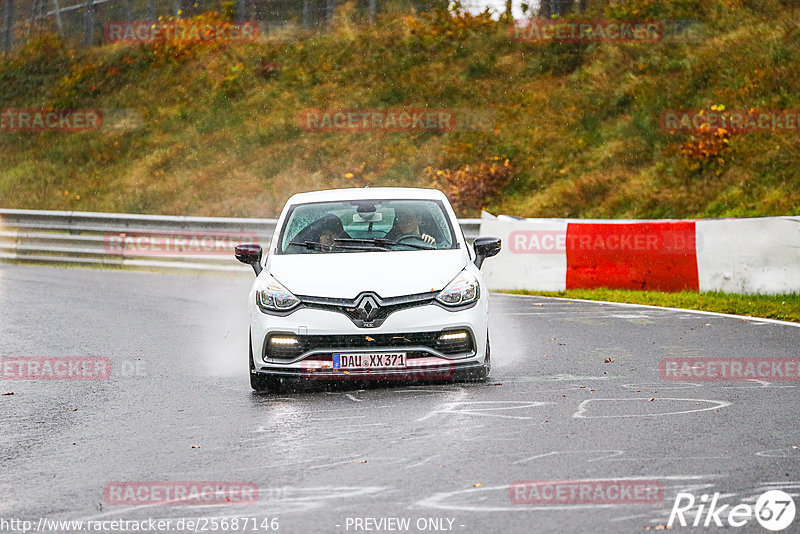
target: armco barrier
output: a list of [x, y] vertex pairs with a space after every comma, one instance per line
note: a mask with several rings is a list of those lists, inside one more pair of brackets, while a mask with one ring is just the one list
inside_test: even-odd
[[[68, 264], [164, 271], [193, 272], [203, 271], [253, 273], [251, 268], [237, 262], [233, 256], [233, 245], [240, 241], [256, 239], [267, 249], [275, 228], [276, 219], [260, 219], [170, 216], [4, 209], [0, 209], [0, 261], [46, 264]], [[217, 240], [221, 246], [213, 247], [212, 253], [203, 253], [201, 245], [189, 253], [180, 252], [186, 247], [174, 246], [182, 238], [185, 243], [187, 235], [196, 237], [201, 242], [206, 235], [209, 241]], [[480, 219], [465, 219], [459, 221], [466, 237], [470, 241], [477, 237]], [[142, 238], [148, 246], [137, 245], [133, 237]], [[134, 246], [120, 247], [127, 240]]]
[[703, 220], [616, 220], [522, 219], [483, 213], [479, 235], [501, 237], [504, 246], [497, 258], [484, 264], [485, 278], [489, 289], [525, 289], [547, 291], [600, 287], [668, 291], [690, 290], [774, 294], [800, 291], [800, 217]]

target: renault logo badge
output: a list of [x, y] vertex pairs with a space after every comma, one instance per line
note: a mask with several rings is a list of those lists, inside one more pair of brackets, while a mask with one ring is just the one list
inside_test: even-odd
[[380, 307], [376, 299], [369, 295], [364, 295], [357, 303], [355, 308], [358, 312], [361, 320], [366, 321], [372, 321], [378, 314]]

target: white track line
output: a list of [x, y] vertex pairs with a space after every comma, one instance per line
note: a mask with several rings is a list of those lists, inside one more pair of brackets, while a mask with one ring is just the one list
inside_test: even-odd
[[607, 304], [624, 307], [633, 307], [657, 310], [665, 310], [723, 317], [728, 318], [734, 318], [757, 322], [766, 322], [785, 326], [800, 327], [800, 323], [750, 316], [746, 316], [707, 311], [686, 309], [639, 304], [614, 302], [598, 300], [593, 300], [559, 297], [554, 297], [535, 295], [522, 295], [518, 294], [504, 293], [493, 291], [494, 293], [513, 297], [520, 297], [569, 301]]

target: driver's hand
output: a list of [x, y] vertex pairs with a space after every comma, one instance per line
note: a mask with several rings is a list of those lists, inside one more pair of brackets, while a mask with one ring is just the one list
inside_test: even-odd
[[419, 237], [425, 242], [432, 245], [435, 244], [436, 241], [434, 237], [430, 235], [426, 234], [423, 234]]

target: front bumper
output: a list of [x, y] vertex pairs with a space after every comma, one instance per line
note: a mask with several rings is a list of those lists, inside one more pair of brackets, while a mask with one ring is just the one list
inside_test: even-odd
[[[481, 369], [484, 364], [487, 339], [487, 308], [486, 297], [482, 296], [474, 307], [457, 311], [450, 311], [434, 304], [399, 310], [389, 315], [378, 328], [358, 328], [346, 315], [328, 310], [304, 308], [285, 316], [267, 315], [254, 306], [251, 313], [253, 374], [287, 379], [346, 380], [386, 380], [409, 381], [448, 380], [458, 379], [463, 375], [470, 376]], [[393, 353], [406, 352], [406, 366], [350, 369], [334, 369], [332, 355], [336, 353]], [[440, 334], [454, 331], [467, 331], [472, 341], [466, 350], [455, 352], [443, 350], [432, 341]], [[302, 341], [301, 353], [274, 358], [267, 345], [274, 335], [294, 337]]]

